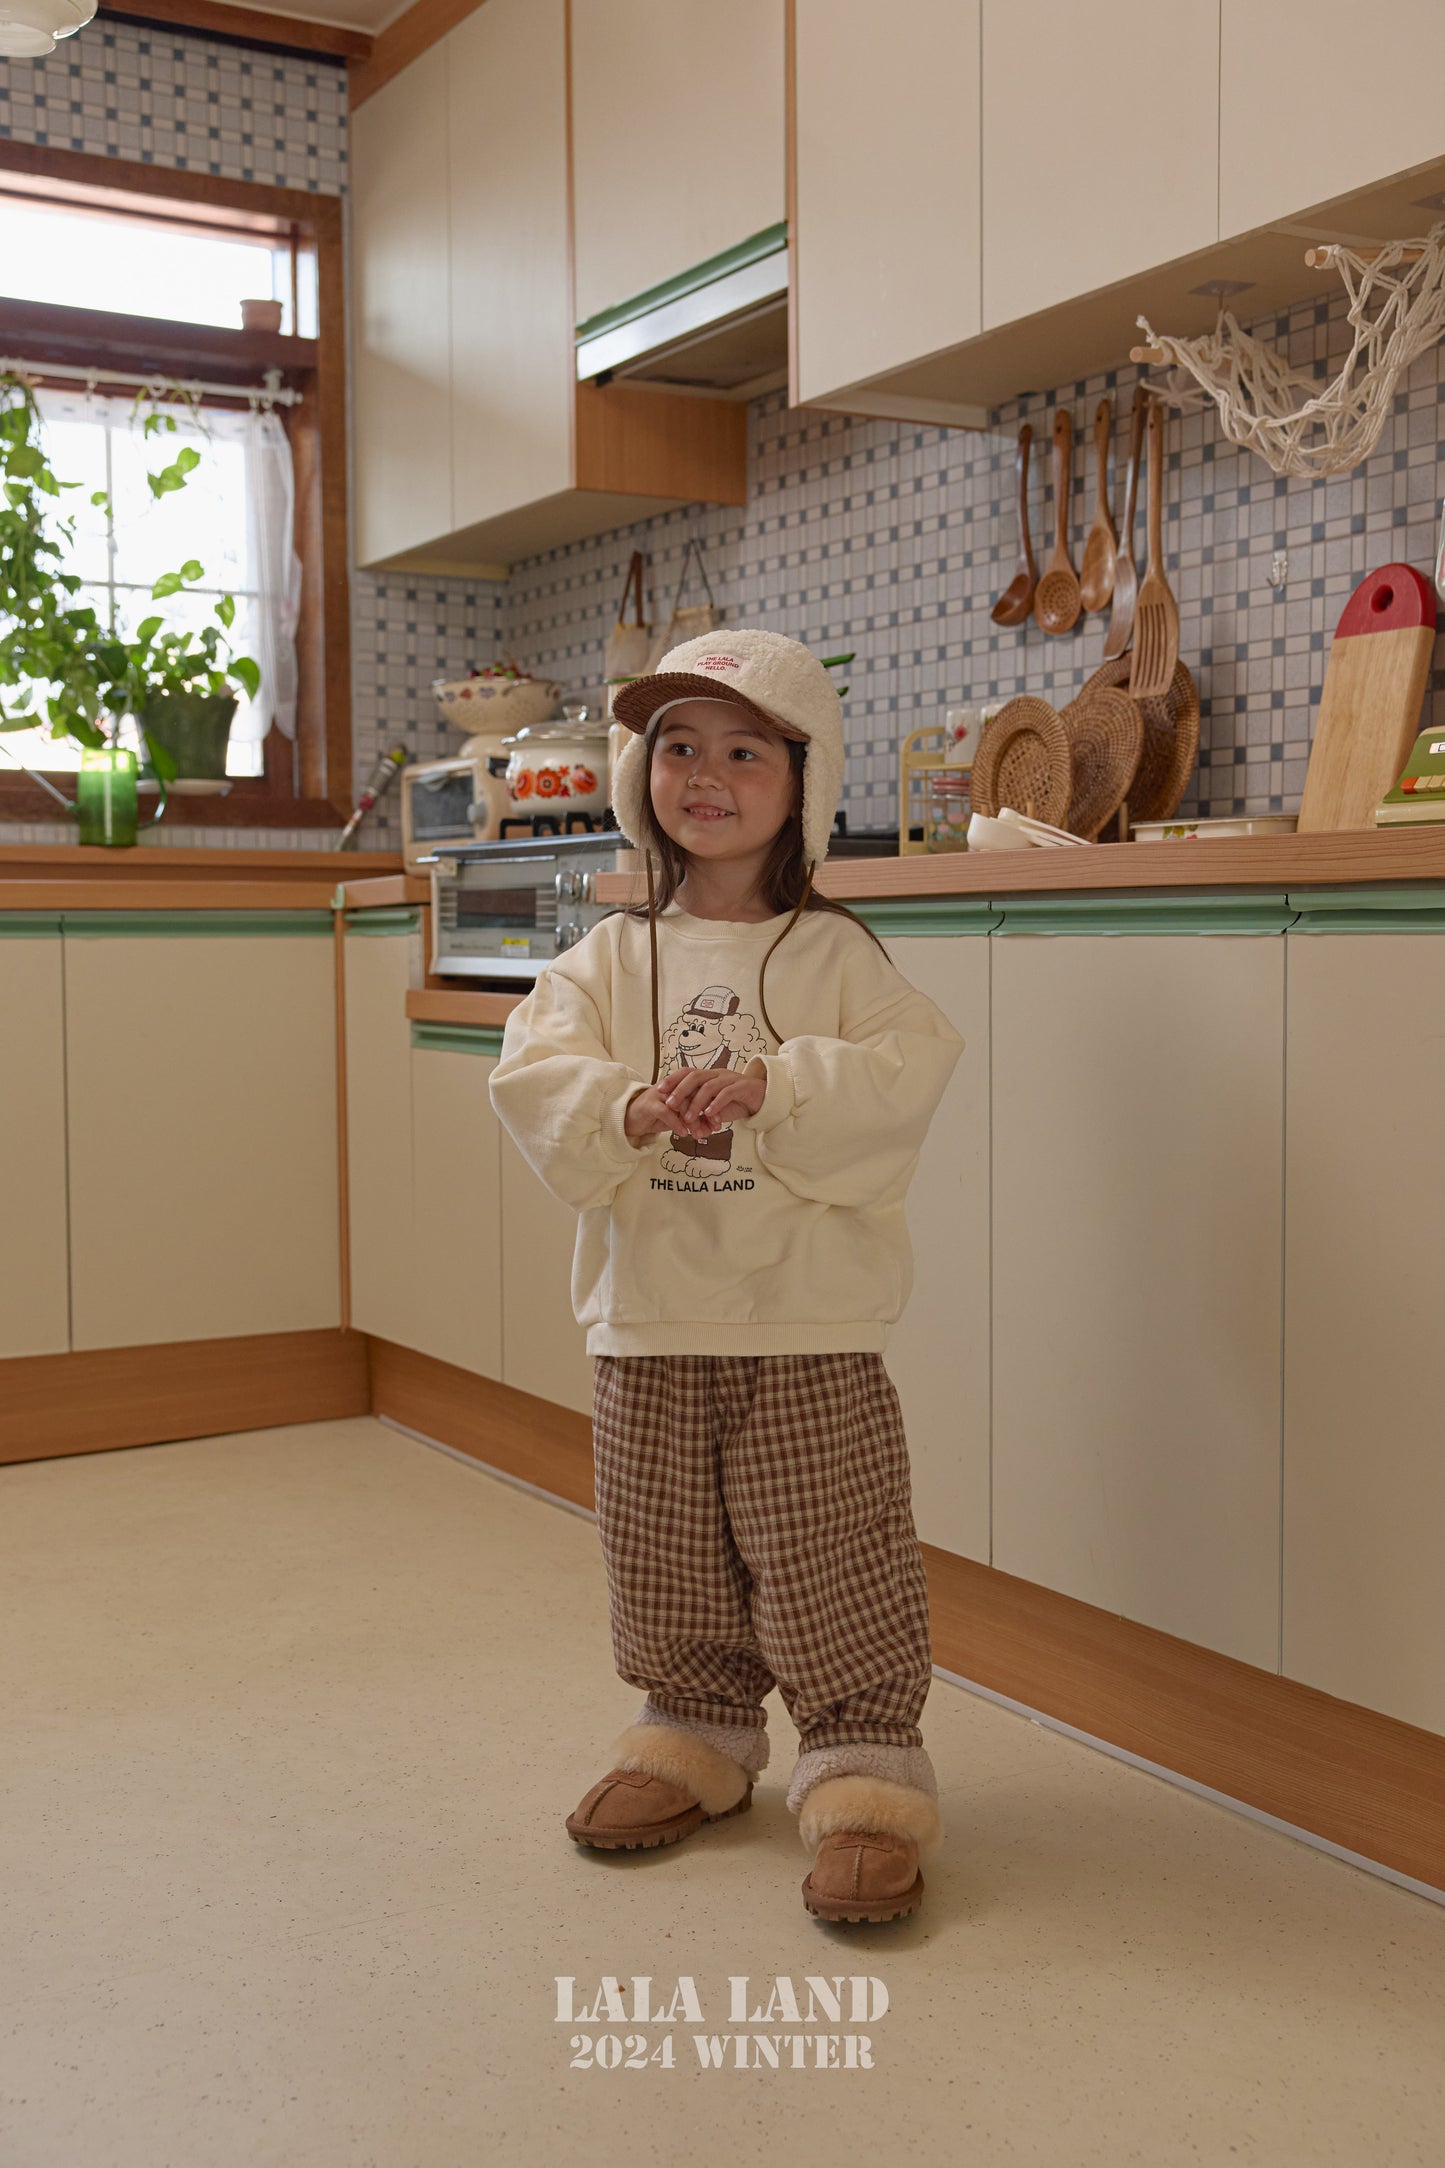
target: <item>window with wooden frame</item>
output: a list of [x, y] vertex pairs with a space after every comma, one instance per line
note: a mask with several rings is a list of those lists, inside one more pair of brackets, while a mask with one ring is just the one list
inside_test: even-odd
[[[76, 370], [135, 381], [153, 378], [211, 384], [202, 407], [245, 412], [249, 388], [268, 380], [301, 394], [296, 404], [276, 408], [290, 443], [295, 479], [294, 546], [303, 568], [296, 640], [298, 675], [295, 740], [272, 724], [261, 747], [260, 773], [233, 775], [226, 795], [189, 797], [172, 810], [190, 826], [323, 827], [347, 818], [353, 803], [350, 677], [342, 204], [335, 197], [0, 140], [0, 202], [148, 225], [157, 237], [188, 234], [264, 246], [276, 268], [275, 292], [283, 302], [283, 330], [273, 333], [0, 295], [0, 358], [22, 364], [44, 389], [84, 390]], [[0, 820], [51, 820], [59, 809], [41, 783], [0, 761]], [[69, 770], [45, 771], [63, 788]]]

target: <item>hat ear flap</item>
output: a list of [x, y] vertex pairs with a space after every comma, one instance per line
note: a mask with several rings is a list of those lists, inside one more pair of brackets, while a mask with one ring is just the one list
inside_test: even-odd
[[640, 733], [633, 733], [620, 751], [614, 765], [612, 781], [612, 804], [620, 829], [634, 847], [644, 848], [644, 812], [648, 790], [649, 750], [645, 737]]

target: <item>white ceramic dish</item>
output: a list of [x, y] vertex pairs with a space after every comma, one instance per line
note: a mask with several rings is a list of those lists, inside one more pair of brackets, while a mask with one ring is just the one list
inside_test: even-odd
[[1199, 840], [1264, 835], [1278, 835], [1298, 832], [1298, 814], [1270, 814], [1139, 823], [1132, 827], [1132, 839], [1140, 843], [1181, 840]]

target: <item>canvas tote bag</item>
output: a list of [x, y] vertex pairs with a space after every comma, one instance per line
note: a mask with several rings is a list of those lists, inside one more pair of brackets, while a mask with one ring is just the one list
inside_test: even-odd
[[[685, 550], [672, 609], [668, 622], [659, 639], [654, 643], [648, 668], [655, 671], [662, 657], [676, 647], [715, 629], [720, 615], [715, 603], [700, 547], [695, 539], [690, 539]], [[682, 601], [694, 561], [707, 597], [707, 602], [684, 607]]]
[[618, 618], [604, 645], [603, 680], [637, 677], [646, 674], [655, 645], [654, 629], [644, 616], [643, 583], [644, 558], [642, 551], [633, 551], [619, 605]]

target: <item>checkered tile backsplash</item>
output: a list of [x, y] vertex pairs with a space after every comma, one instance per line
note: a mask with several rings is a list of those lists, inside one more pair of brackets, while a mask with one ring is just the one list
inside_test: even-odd
[[[1070, 535], [1076, 567], [1093, 509], [1091, 418], [1100, 396], [1115, 399], [1115, 518], [1135, 370], [1129, 367], [1004, 406], [984, 434], [791, 411], [777, 394], [750, 409], [750, 489], [745, 509], [693, 507], [515, 566], [509, 584], [353, 575], [355, 774], [360, 785], [383, 747], [401, 742], [415, 759], [449, 753], [461, 741], [436, 715], [429, 682], [491, 659], [500, 647], [581, 692], [600, 692], [602, 650], [633, 548], [648, 553], [651, 614], [666, 617], [688, 536], [700, 540], [725, 622], [770, 625], [826, 653], [856, 648], [846, 709], [849, 758], [842, 803], [853, 829], [896, 825], [898, 741], [949, 703], [1037, 692], [1062, 706], [1101, 659], [1104, 617], [1091, 617], [1066, 638], [994, 627], [988, 613], [1015, 560], [1014, 441], [1021, 419], [1034, 425], [1031, 525], [1041, 564], [1053, 523], [1048, 446], [1055, 407], [1067, 404], [1075, 426]], [[1181, 614], [1181, 651], [1200, 685], [1201, 763], [1183, 812], [1297, 810], [1330, 637], [1348, 592], [1372, 566], [1398, 558], [1430, 570], [1445, 479], [1445, 368], [1436, 349], [1413, 365], [1371, 461], [1331, 482], [1286, 481], [1221, 436], [1213, 407], [1168, 419], [1165, 551]], [[101, 18], [43, 62], [0, 61], [0, 136], [332, 192], [345, 191], [346, 90], [341, 68]], [[1334, 362], [1347, 342], [1342, 296], [1334, 289], [1256, 327], [1303, 367]], [[316, 848], [333, 832], [201, 831], [164, 822], [157, 843]], [[367, 820], [369, 848], [400, 845], [395, 792]], [[69, 826], [0, 824], [0, 840], [69, 840]], [[1445, 672], [1436, 667], [1430, 718], [1445, 728]], [[1267, 581], [1276, 551], [1288, 553], [1285, 585]], [[1128, 305], [1121, 305], [1121, 350], [1135, 337]], [[1145, 549], [1142, 486], [1135, 551]]]

